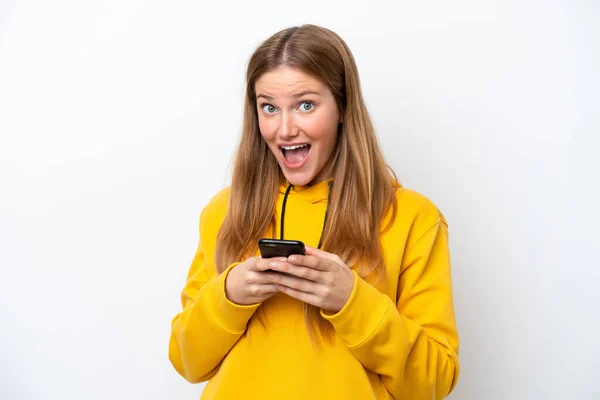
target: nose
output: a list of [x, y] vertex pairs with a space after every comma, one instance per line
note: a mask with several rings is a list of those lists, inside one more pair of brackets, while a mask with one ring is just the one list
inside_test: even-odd
[[282, 138], [290, 138], [298, 135], [298, 130], [294, 121], [294, 116], [289, 112], [283, 112], [281, 115], [280, 127], [279, 132], [279, 136]]

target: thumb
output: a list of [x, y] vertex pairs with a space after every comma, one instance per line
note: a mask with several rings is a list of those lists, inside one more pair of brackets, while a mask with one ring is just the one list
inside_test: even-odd
[[308, 246], [305, 246], [306, 251], [306, 255], [311, 256], [316, 256], [322, 258], [329, 259], [333, 260], [334, 255], [325, 251], [321, 250], [320, 249]]
[[306, 247], [306, 254], [310, 256], [315, 256], [320, 258], [329, 260], [338, 265], [342, 266], [347, 267], [344, 262], [337, 254], [330, 253], [319, 249], [307, 246]]

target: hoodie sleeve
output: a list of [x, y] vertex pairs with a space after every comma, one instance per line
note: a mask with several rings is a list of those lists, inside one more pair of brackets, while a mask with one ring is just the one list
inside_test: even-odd
[[458, 336], [453, 308], [447, 226], [442, 217], [420, 237], [404, 257], [398, 282], [398, 293], [396, 302], [355, 274], [355, 286], [347, 304], [338, 313], [331, 315], [321, 312], [322, 316], [331, 322], [340, 338], [366, 368], [380, 375], [384, 384], [393, 397], [399, 399], [408, 398], [418, 400], [442, 399], [450, 393], [456, 384], [459, 372], [458, 351]]
[[172, 321], [169, 348], [169, 359], [178, 373], [188, 381], [194, 383], [206, 381], [215, 374], [222, 360], [244, 332], [248, 321], [260, 304], [246, 306], [238, 305], [228, 300], [225, 293], [225, 281], [229, 271], [239, 263], [232, 264], [221, 274], [211, 278], [207, 266], [203, 244], [203, 236], [206, 232], [206, 223], [203, 212], [200, 221], [200, 242], [188, 274], [186, 284], [181, 293], [182, 311], [176, 315]]

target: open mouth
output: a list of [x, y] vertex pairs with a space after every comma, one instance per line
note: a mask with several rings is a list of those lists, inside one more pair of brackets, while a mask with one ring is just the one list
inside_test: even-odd
[[310, 152], [311, 146], [310, 144], [300, 144], [298, 145], [288, 146], [284, 146], [280, 147], [285, 161], [291, 165], [301, 164], [306, 158]]

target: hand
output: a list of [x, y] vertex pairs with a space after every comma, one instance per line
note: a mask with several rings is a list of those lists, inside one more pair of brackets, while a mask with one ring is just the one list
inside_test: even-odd
[[273, 283], [278, 290], [287, 294], [292, 297], [320, 308], [329, 313], [338, 313], [347, 302], [352, 292], [354, 285], [354, 274], [337, 255], [307, 246], [306, 250], [307, 256], [295, 255], [288, 257], [287, 261], [271, 261], [270, 267], [274, 272], [266, 272], [267, 281]]
[[252, 257], [232, 268], [229, 272], [226, 279], [225, 284], [226, 297], [231, 301], [240, 305], [249, 305], [263, 302], [279, 291], [277, 287], [267, 279], [267, 273], [263, 271], [270, 269], [271, 262], [282, 259], [280, 258], [263, 259], [259, 257]]

